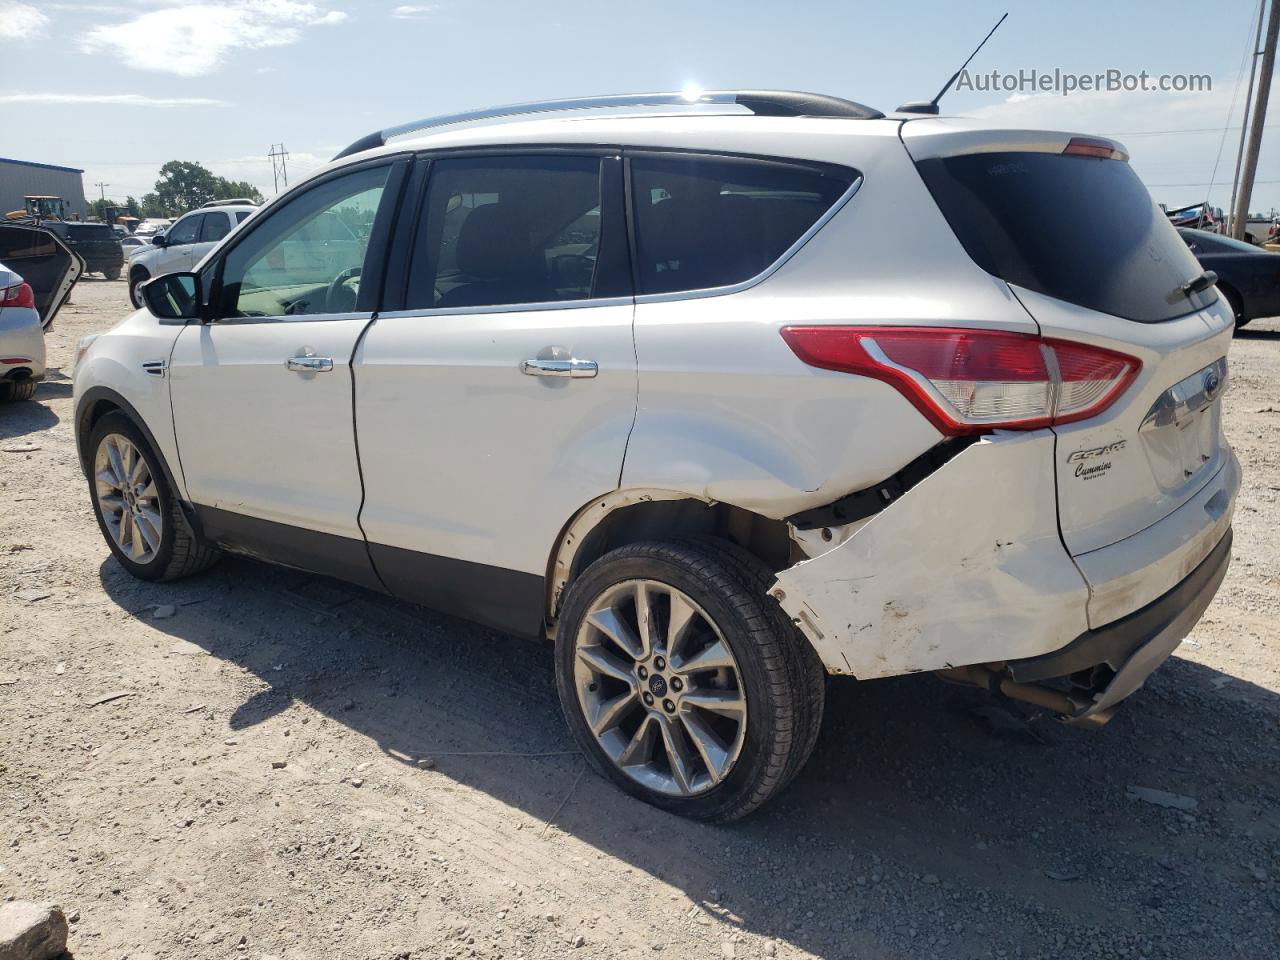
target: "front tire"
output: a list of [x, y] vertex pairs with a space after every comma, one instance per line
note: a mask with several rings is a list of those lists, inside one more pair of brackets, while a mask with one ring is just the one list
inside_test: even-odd
[[121, 275], [121, 268], [117, 266], [104, 269], [103, 274], [104, 278], [109, 281], [115, 281], [119, 279]]
[[100, 530], [117, 561], [133, 576], [147, 581], [167, 581], [192, 575], [213, 566], [221, 552], [196, 536], [170, 488], [156, 452], [150, 446], [141, 430], [123, 413], [106, 414], [93, 428], [89, 441], [91, 472], [89, 483], [91, 498]]
[[615, 550], [593, 562], [571, 586], [556, 633], [556, 682], [568, 725], [594, 767], [628, 793], [664, 809], [701, 821], [726, 822], [747, 815], [780, 791], [801, 768], [813, 746], [822, 713], [824, 688], [816, 655], [769, 596], [755, 558], [713, 541], [636, 543]]
[[142, 309], [144, 305], [140, 290], [141, 286], [151, 279], [150, 275], [146, 269], [142, 268], [138, 268], [130, 272], [129, 279], [129, 292], [130, 300], [135, 309]]

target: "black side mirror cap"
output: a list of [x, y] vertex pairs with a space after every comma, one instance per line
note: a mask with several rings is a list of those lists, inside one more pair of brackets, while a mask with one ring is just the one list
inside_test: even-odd
[[141, 289], [142, 297], [149, 311], [164, 323], [183, 324], [190, 320], [202, 320], [203, 300], [200, 276], [195, 273], [186, 272], [161, 275], [146, 283]]
[[153, 237], [151, 241], [152, 244], [159, 247], [163, 247], [167, 246], [167, 241], [164, 234], [157, 233]]

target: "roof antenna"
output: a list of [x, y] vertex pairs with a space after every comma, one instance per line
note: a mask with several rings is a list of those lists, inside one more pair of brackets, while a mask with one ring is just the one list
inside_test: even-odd
[[951, 88], [964, 70], [1009, 15], [1006, 11], [956, 72], [951, 77], [935, 97], [930, 101], [910, 101], [898, 107], [897, 112], [930, 115], [937, 115], [939, 111], [939, 103], [941, 99]]

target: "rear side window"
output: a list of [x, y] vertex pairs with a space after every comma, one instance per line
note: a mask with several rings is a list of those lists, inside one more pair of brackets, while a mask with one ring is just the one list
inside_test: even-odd
[[249, 212], [245, 211], [240, 211], [235, 213], [235, 220], [237, 224], [241, 223], [249, 216]]
[[833, 171], [765, 160], [687, 155], [647, 155], [633, 154], [630, 162], [639, 294], [654, 294], [722, 287], [746, 281], [766, 270], [835, 204], [857, 176], [851, 171]]
[[1200, 266], [1126, 161], [1102, 158], [1026, 152], [1006, 152], [968, 155], [920, 161], [917, 165], [926, 185], [968, 254], [986, 271], [1008, 282], [1097, 311], [1140, 322], [1157, 322], [1181, 316], [1215, 302], [1213, 289], [1187, 298], [1181, 294], [1181, 285], [1201, 274]]
[[225, 213], [209, 213], [204, 216], [204, 220], [200, 235], [201, 242], [211, 242], [221, 240], [230, 230], [230, 221]]
[[432, 163], [426, 204], [414, 250], [406, 308], [448, 308], [584, 300], [593, 297], [602, 235], [601, 158], [594, 156], [512, 156], [441, 159]]

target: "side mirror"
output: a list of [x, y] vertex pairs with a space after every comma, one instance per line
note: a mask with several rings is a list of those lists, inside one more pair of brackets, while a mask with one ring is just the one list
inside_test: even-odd
[[163, 321], [174, 321], [183, 322], [201, 318], [203, 300], [199, 274], [193, 273], [176, 273], [159, 276], [142, 286], [142, 295], [149, 311]]
[[163, 233], [158, 233], [153, 236], [151, 242], [152, 244], [159, 247], [164, 247], [168, 245], [167, 241]]

